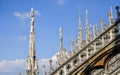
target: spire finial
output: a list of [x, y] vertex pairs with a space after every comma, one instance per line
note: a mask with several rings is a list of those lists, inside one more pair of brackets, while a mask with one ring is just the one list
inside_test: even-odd
[[77, 44], [76, 43], [77, 50], [80, 50], [81, 48], [82, 36], [82, 28], [80, 16], [80, 10], [78, 13], [78, 33]]
[[86, 26], [88, 26], [88, 10], [86, 10]]
[[88, 43], [89, 37], [89, 32], [88, 19], [88, 10], [86, 10], [86, 43]]
[[78, 24], [80, 28], [81, 26], [81, 20], [80, 15], [80, 11], [78, 11]]
[[112, 5], [110, 8], [110, 12], [108, 14], [109, 22], [109, 26], [113, 25], [111, 24], [114, 23], [113, 15], [112, 10]]
[[31, 8], [30, 16], [31, 22], [31, 32], [34, 32], [34, 10], [35, 9]]
[[34, 9], [32, 7], [31, 10], [30, 17], [33, 17], [34, 15]]
[[62, 28], [61, 26], [59, 30], [60, 36], [60, 49], [64, 48], [63, 47], [62, 40]]
[[112, 7], [111, 5], [110, 10], [111, 18], [113, 19]]

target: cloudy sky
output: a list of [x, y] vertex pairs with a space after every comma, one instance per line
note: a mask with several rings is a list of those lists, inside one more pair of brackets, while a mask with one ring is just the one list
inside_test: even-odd
[[[80, 11], [81, 21], [82, 19], [82, 24], [83, 30], [85, 27], [85, 11], [88, 10], [89, 25], [90, 24], [98, 24], [98, 26], [100, 26], [99, 19], [103, 18], [105, 23], [108, 23], [108, 19], [107, 14], [110, 10], [111, 5], [113, 9], [114, 18], [116, 18], [116, 15], [115, 6], [120, 4], [120, 0], [0, 0], [0, 48], [0, 75], [17, 75], [18, 72], [21, 71], [23, 75], [24, 75], [25, 69], [25, 61], [28, 55], [29, 35], [30, 22], [29, 15], [31, 8], [34, 8], [35, 12], [35, 24], [36, 44], [36, 55], [38, 60], [39, 58], [39, 69], [41, 74], [41, 66], [44, 64], [48, 65], [48, 60], [54, 56], [58, 51], [59, 47], [59, 27], [63, 27], [63, 43], [64, 49], [65, 47], [69, 53], [70, 50], [70, 44], [71, 38], [77, 39], [78, 16], [78, 11]], [[83, 38], [84, 40], [84, 35]]]

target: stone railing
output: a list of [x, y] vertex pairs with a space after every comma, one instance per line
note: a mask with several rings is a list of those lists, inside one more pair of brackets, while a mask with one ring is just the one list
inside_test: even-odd
[[120, 26], [120, 23], [119, 25], [120, 21], [118, 19], [116, 22], [111, 25], [108, 29], [103, 32], [89, 43], [82, 49], [80, 50], [73, 56], [66, 61], [51, 73], [50, 75], [67, 75], [71, 73], [73, 71], [74, 71], [75, 68], [81, 65], [87, 61], [87, 59], [89, 59], [91, 57], [103, 48], [112, 41], [113, 41], [113, 40], [120, 32], [120, 28], [119, 30]]

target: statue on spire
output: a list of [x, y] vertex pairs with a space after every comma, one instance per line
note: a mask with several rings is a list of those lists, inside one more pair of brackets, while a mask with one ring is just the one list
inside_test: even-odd
[[31, 32], [34, 32], [34, 10], [35, 9], [31, 8], [30, 16], [31, 22]]
[[79, 27], [81, 27], [81, 23], [80, 14], [80, 10], [78, 13], [78, 23]]
[[88, 10], [86, 10], [86, 26], [88, 26]]
[[30, 17], [34, 17], [34, 9], [32, 7], [31, 10]]
[[61, 26], [59, 30], [60, 36], [60, 49], [64, 48], [63, 47], [62, 40], [62, 28]]
[[62, 28], [61, 26], [59, 30], [60, 34], [60, 40], [62, 37]]

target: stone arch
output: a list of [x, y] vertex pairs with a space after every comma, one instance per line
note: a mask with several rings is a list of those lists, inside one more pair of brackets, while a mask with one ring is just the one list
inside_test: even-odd
[[113, 58], [119, 54], [120, 52], [120, 46], [119, 45], [113, 48], [115, 50], [112, 50], [105, 60], [104, 63], [106, 69], [108, 69], [108, 66], [112, 58]]
[[[119, 51], [118, 53], [119, 49], [118, 51], [119, 48], [118, 47], [114, 47], [110, 49], [103, 53], [96, 59], [90, 63], [89, 64], [85, 69], [82, 74], [83, 75], [91, 75], [91, 74], [94, 70], [103, 69], [107, 69], [108, 67], [108, 65], [111, 59], [119, 53]], [[118, 50], [117, 52], [116, 50], [117, 50]], [[100, 62], [101, 62], [101, 63], [100, 64]]]

